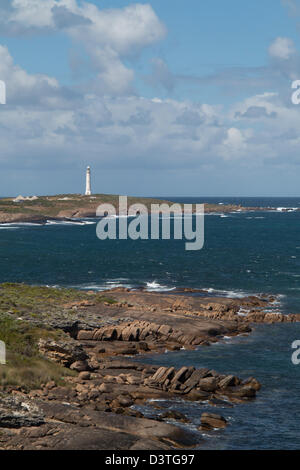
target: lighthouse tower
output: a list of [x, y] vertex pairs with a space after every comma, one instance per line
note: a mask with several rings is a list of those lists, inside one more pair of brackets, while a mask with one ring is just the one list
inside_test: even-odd
[[86, 188], [85, 195], [90, 196], [91, 194], [91, 173], [90, 166], [88, 166], [86, 172]]

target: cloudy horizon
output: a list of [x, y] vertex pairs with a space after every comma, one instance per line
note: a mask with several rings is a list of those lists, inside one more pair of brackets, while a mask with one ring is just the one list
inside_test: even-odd
[[188, 1], [177, 0], [167, 1], [152, 0], [138, 3], [122, 0], [85, 1], [73, 0], [2, 0], [0, 8], [0, 76], [7, 86], [7, 104], [0, 105], [1, 169], [1, 196], [77, 193], [84, 191], [86, 165], [92, 166], [93, 192], [149, 196], [298, 196], [300, 153], [300, 106], [292, 104], [292, 82], [300, 78], [300, 2], [296, 0], [267, 0], [246, 5], [236, 0]]

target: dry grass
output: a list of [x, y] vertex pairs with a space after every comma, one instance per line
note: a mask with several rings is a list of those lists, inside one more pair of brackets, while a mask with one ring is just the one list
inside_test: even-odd
[[68, 314], [69, 310], [65, 306], [74, 302], [89, 301], [96, 303], [106, 302], [114, 304], [115, 300], [100, 293], [87, 293], [75, 289], [51, 288], [40, 286], [30, 286], [25, 284], [9, 283], [2, 283], [0, 287], [0, 340], [5, 342], [7, 351], [7, 365], [0, 365], [0, 387], [17, 386], [27, 389], [37, 388], [43, 383], [53, 380], [57, 383], [61, 382], [64, 375], [77, 375], [71, 371], [42, 357], [39, 352], [37, 345], [40, 338], [46, 338], [57, 339], [67, 337], [63, 331], [49, 328], [44, 318], [51, 319], [51, 315], [61, 312]]
[[36, 357], [26, 358], [9, 351], [7, 357], [7, 365], [0, 365], [0, 385], [4, 390], [8, 387], [20, 387], [24, 390], [28, 391], [32, 389], [38, 389], [41, 385], [53, 380], [57, 385], [65, 385], [63, 378], [66, 376], [76, 375], [76, 373], [57, 364], [49, 361], [43, 358]]
[[8, 386], [16, 386], [21, 387], [25, 390], [37, 388], [43, 383], [53, 380], [57, 383], [63, 383], [63, 377], [67, 375], [74, 375], [73, 372], [65, 368], [42, 357], [39, 353], [37, 345], [40, 338], [48, 338], [56, 339], [62, 337], [65, 333], [58, 331], [41, 329], [24, 322], [12, 319], [2, 315], [0, 318], [0, 339], [5, 342], [7, 350], [6, 365], [0, 365], [0, 386], [5, 389]]
[[99, 293], [88, 293], [74, 289], [60, 288], [53, 288], [42, 286], [30, 286], [25, 284], [15, 283], [4, 283], [0, 285], [0, 314], [9, 312], [18, 316], [25, 314], [30, 313], [33, 318], [38, 318], [39, 314], [45, 312], [50, 314], [58, 309], [64, 308], [64, 305], [73, 302], [81, 301], [85, 300], [99, 303], [103, 302], [114, 303], [115, 300]]

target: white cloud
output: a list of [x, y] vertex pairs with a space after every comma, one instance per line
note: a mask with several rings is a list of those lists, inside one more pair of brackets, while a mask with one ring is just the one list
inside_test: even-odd
[[0, 45], [0, 79], [5, 81], [7, 89], [7, 98], [9, 103], [19, 102], [19, 104], [24, 103], [24, 101], [35, 103], [45, 98], [48, 98], [59, 91], [59, 85], [56, 79], [42, 74], [31, 75], [19, 66], [14, 63], [13, 59], [9, 53], [7, 47]]
[[176, 83], [176, 79], [169, 69], [168, 65], [160, 58], [155, 58], [151, 60], [152, 66], [152, 70], [150, 74], [145, 77], [145, 82], [155, 87], [159, 85], [165, 88], [169, 92], [174, 89]]
[[296, 50], [294, 44], [294, 43], [290, 38], [282, 37], [277, 37], [271, 44], [269, 48], [269, 53], [271, 57], [278, 59], [286, 60], [288, 59], [295, 54]]
[[[165, 170], [216, 168], [236, 168], [237, 164], [244, 167], [263, 165], [265, 160], [278, 161], [287, 165], [297, 161], [299, 150], [300, 107], [292, 106], [290, 100], [283, 101], [279, 93], [257, 93], [238, 103], [234, 103], [227, 112], [220, 106], [175, 99], [142, 98], [133, 93], [134, 72], [128, 65], [128, 60], [143, 49], [164, 37], [165, 28], [149, 5], [131, 5], [125, 8], [104, 11], [89, 3], [79, 3], [75, 0], [26, 0], [13, 0], [10, 13], [6, 18], [6, 26], [11, 25], [16, 32], [16, 26], [26, 29], [39, 28], [45, 31], [62, 29], [76, 42], [83, 44], [93, 63], [98, 79], [79, 90], [60, 86], [56, 79], [42, 74], [30, 74], [14, 62], [7, 48], [0, 45], [0, 78], [7, 83], [7, 105], [1, 107], [0, 122], [1, 153], [0, 158], [2, 166], [9, 165], [15, 169], [30, 168], [67, 167], [71, 171], [86, 158], [91, 165], [104, 168], [132, 169], [133, 173], [138, 169]], [[289, 69], [284, 77], [286, 86], [286, 78], [295, 67], [293, 42], [286, 38], [277, 38], [270, 47], [273, 65], [261, 71], [262, 75], [271, 71], [276, 75], [284, 69]], [[173, 77], [166, 64], [160, 59], [155, 59], [156, 81], [171, 91], [178, 78]], [[224, 73], [237, 87], [245, 81], [244, 75], [238, 75], [236, 83], [232, 74]], [[263, 76], [259, 82], [260, 86], [268, 83]], [[221, 84], [225, 80], [221, 77], [216, 77]]]
[[[263, 159], [289, 161], [288, 155], [297, 156], [299, 143], [298, 130], [300, 126], [300, 107], [283, 102], [277, 93], [265, 93], [252, 96], [239, 103], [233, 104], [228, 112], [221, 107], [171, 99], [143, 98], [134, 95], [117, 97], [101, 96], [90, 89], [74, 96], [72, 90], [62, 88], [56, 80], [45, 75], [31, 75], [14, 63], [6, 47], [0, 45], [0, 76], [4, 78], [8, 86], [7, 105], [1, 107], [0, 120], [0, 135], [3, 151], [0, 158], [3, 164], [10, 158], [10, 164], [21, 169], [28, 166], [32, 168], [67, 165], [71, 168], [87, 154], [90, 164], [103, 167], [168, 169], [211, 167], [236, 164], [249, 165], [263, 165]], [[255, 126], [259, 119], [260, 127]]]
[[219, 147], [219, 151], [221, 156], [226, 160], [233, 160], [243, 158], [247, 150], [247, 133], [249, 136], [249, 132], [233, 127], [229, 127], [231, 128], [227, 129], [226, 136], [225, 138]]
[[122, 94], [132, 92], [132, 85], [134, 78], [134, 71], [124, 64], [124, 60], [140, 53], [143, 49], [164, 38], [166, 29], [149, 4], [132, 4], [123, 8], [117, 8], [105, 10], [89, 2], [79, 2], [75, 0], [13, 0], [11, 6], [0, 19], [3, 29], [10, 34], [52, 32], [62, 30], [76, 42], [84, 46], [87, 54], [92, 60], [93, 67], [97, 72], [97, 77], [94, 89], [101, 93]]
[[85, 2], [80, 10], [83, 17], [90, 20], [90, 24], [73, 28], [70, 34], [77, 39], [84, 41], [87, 45], [97, 47], [106, 47], [110, 48], [122, 56], [132, 55], [132, 53], [152, 44], [160, 40], [165, 36], [166, 30], [164, 26], [158, 18], [150, 5], [144, 4], [133, 4], [121, 9], [100, 10], [94, 5]]

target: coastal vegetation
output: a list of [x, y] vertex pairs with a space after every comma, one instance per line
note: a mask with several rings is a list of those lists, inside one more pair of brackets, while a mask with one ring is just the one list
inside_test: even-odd
[[105, 302], [110, 303], [114, 303], [114, 299], [101, 293], [93, 292], [86, 292], [75, 289], [67, 288], [56, 288], [44, 286], [32, 286], [21, 283], [2, 283], [0, 286], [0, 315], [8, 313], [12, 314], [16, 317], [28, 314], [37, 319], [44, 313], [50, 314], [58, 309], [64, 308], [73, 302], [88, 301], [98, 303]]
[[[35, 199], [22, 199], [17, 202], [12, 198], [4, 198], [0, 199], [0, 223], [36, 221], [42, 223], [50, 219], [78, 218], [85, 217], [95, 217], [97, 208], [101, 204], [112, 204], [118, 212], [119, 200], [119, 195], [97, 194], [90, 196], [85, 196], [78, 194], [62, 194], [53, 196], [40, 196]], [[228, 205], [211, 204], [204, 200], [200, 202], [205, 203], [205, 212], [227, 212], [254, 209], [252, 208], [244, 208], [238, 205], [226, 204]], [[171, 206], [173, 202], [166, 200], [128, 196], [127, 201], [128, 207], [138, 203], [146, 206], [149, 212], [152, 204], [167, 204]], [[255, 209], [260, 210], [260, 208]]]
[[42, 357], [38, 349], [38, 342], [41, 338], [54, 339], [62, 338], [63, 332], [58, 330], [51, 330], [44, 328], [40, 328], [20, 320], [13, 319], [5, 315], [1, 314], [0, 319], [0, 337], [6, 346], [6, 365], [0, 365], [0, 385], [3, 390], [10, 386], [17, 387], [21, 387], [23, 391], [38, 387], [42, 384], [54, 380], [58, 383], [63, 382], [63, 377], [67, 375], [74, 375], [74, 372], [60, 365]]
[[[259, 322], [270, 321], [282, 321], [277, 316], [271, 318], [260, 310], [268, 307], [272, 299], [261, 299], [254, 296], [236, 299], [217, 297], [195, 296], [193, 288], [167, 294], [117, 288], [104, 293], [10, 283], [0, 284], [0, 339], [5, 342], [7, 350], [7, 363], [0, 366], [0, 427], [3, 433], [0, 437], [0, 447], [8, 449], [111, 449], [111, 442], [118, 442], [118, 449], [157, 449], [190, 448], [203, 443], [203, 434], [226, 427], [228, 420], [207, 407], [232, 407], [238, 404], [253, 402], [261, 387], [258, 380], [245, 374], [241, 377], [203, 366], [197, 368], [188, 364], [177, 367], [171, 364], [158, 365], [142, 360], [142, 355], [202, 348], [227, 338], [250, 333], [249, 319]], [[187, 423], [189, 418], [171, 407], [166, 414], [157, 400], [196, 402], [200, 419], [195, 432], [174, 423]], [[151, 420], [133, 405], [141, 406], [155, 402], [157, 412]], [[297, 321], [298, 317], [287, 315], [287, 321]], [[245, 316], [239, 316], [241, 308], [250, 312]]]
[[87, 293], [74, 289], [53, 288], [42, 286], [30, 286], [25, 284], [11, 283], [2, 283], [0, 287], [0, 340], [6, 344], [6, 365], [0, 365], [0, 387], [17, 386], [27, 390], [38, 387], [43, 383], [53, 380], [58, 384], [63, 381], [63, 377], [76, 374], [75, 372], [47, 359], [40, 354], [38, 343], [40, 339], [53, 340], [65, 340], [69, 336], [60, 329], [54, 329], [50, 322], [44, 319], [50, 319], [55, 312], [68, 312], [68, 308], [74, 304], [84, 302], [91, 302], [96, 305], [104, 302], [111, 305], [115, 302], [113, 298], [97, 293]]

